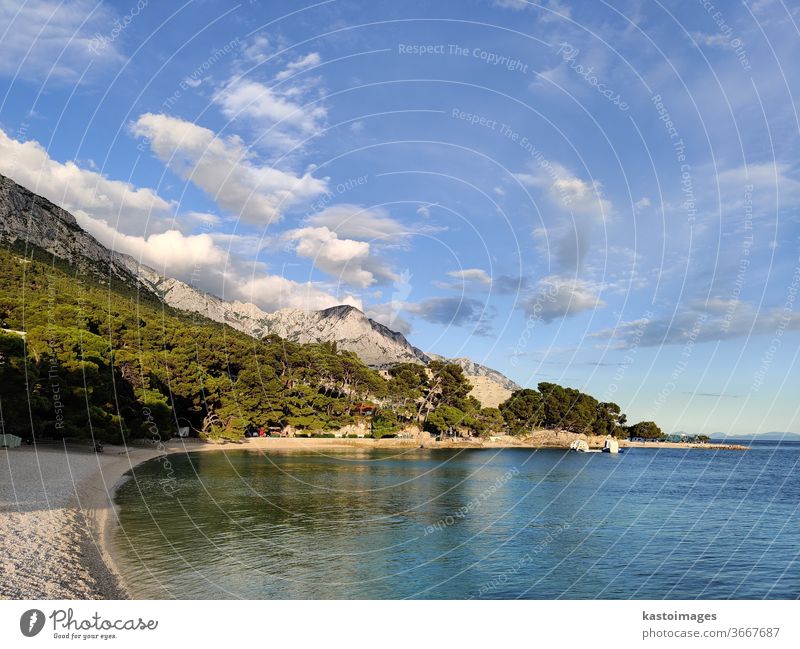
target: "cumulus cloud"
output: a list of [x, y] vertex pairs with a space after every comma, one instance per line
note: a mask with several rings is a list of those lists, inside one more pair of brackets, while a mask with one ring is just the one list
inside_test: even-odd
[[387, 265], [371, 253], [371, 245], [367, 242], [340, 238], [337, 233], [324, 226], [299, 228], [286, 233], [285, 238], [294, 244], [296, 254], [311, 260], [317, 268], [340, 281], [358, 288], [366, 288], [380, 282], [395, 280], [396, 276]]
[[185, 235], [176, 230], [140, 237], [121, 234], [102, 221], [78, 216], [79, 224], [105, 245], [118, 252], [127, 254], [164, 275], [182, 280], [197, 288], [231, 299], [237, 299], [252, 303], [267, 312], [283, 308], [298, 308], [308, 310], [322, 309], [341, 304], [349, 304], [362, 309], [362, 301], [350, 294], [339, 296], [312, 282], [298, 282], [267, 272], [263, 264], [247, 262], [240, 256], [231, 253], [219, 245], [218, 239], [229, 239], [228, 235], [210, 234]]
[[311, 226], [328, 228], [340, 236], [359, 239], [378, 240], [382, 243], [389, 242], [396, 242], [398, 237], [403, 238], [411, 233], [404, 225], [390, 216], [387, 210], [380, 207], [368, 208], [353, 204], [341, 203], [328, 207], [322, 211], [309, 217], [305, 222]]
[[3, 27], [3, 54], [0, 58], [0, 74], [18, 76], [39, 81], [47, 77], [68, 81], [76, 81], [90, 64], [93, 69], [125, 60], [117, 48], [118, 41], [111, 39], [110, 34], [116, 17], [108, 7], [91, 0], [4, 0], [0, 4], [0, 23]]
[[179, 231], [173, 229], [144, 237], [122, 234], [105, 222], [77, 213], [76, 217], [80, 226], [108, 248], [132, 256], [143, 263], [168, 276], [185, 279], [198, 267], [206, 267], [220, 270], [225, 265], [227, 258], [225, 251], [216, 245], [212, 236], [208, 234], [185, 235]]
[[283, 308], [298, 308], [308, 310], [322, 309], [341, 304], [348, 304], [362, 309], [361, 300], [350, 294], [339, 296], [312, 282], [297, 282], [278, 275], [268, 273], [261, 263], [253, 264], [217, 245], [218, 234], [185, 235], [176, 230], [140, 237], [120, 234], [103, 222], [86, 217], [78, 217], [79, 224], [110, 249], [127, 254], [164, 275], [182, 280], [199, 289], [223, 296], [227, 299], [237, 299], [252, 303], [267, 312]]
[[362, 309], [362, 301], [350, 294], [339, 297], [324, 290], [316, 284], [309, 282], [302, 283], [287, 279], [281, 276], [264, 274], [250, 279], [236, 285], [236, 292], [241, 299], [255, 304], [266, 311], [273, 311], [284, 308], [297, 308], [307, 310], [319, 310], [342, 304], [348, 304], [357, 308]]
[[12, 138], [0, 128], [0, 172], [26, 187], [77, 215], [86, 214], [115, 224], [124, 233], [143, 234], [149, 221], [163, 219], [172, 208], [172, 204], [159, 196], [156, 192], [148, 188], [138, 188], [129, 183], [110, 179], [95, 171], [84, 169], [71, 161], [63, 163], [52, 159], [44, 148], [38, 142], [31, 140], [22, 142]]
[[313, 198], [326, 190], [327, 183], [307, 173], [301, 176], [266, 165], [260, 166], [240, 139], [234, 136], [218, 137], [210, 130], [187, 121], [161, 114], [145, 113], [132, 124], [132, 132], [137, 136], [146, 138], [154, 154], [181, 178], [198, 186], [224, 209], [239, 215], [245, 220], [258, 225], [262, 225], [281, 218], [282, 212], [291, 205]]
[[[50, 158], [46, 151], [35, 141], [20, 142], [12, 139], [0, 128], [0, 172], [73, 213], [81, 226], [110, 249], [127, 254], [163, 274], [191, 283], [199, 288], [219, 295], [223, 293], [254, 302], [266, 311], [286, 307], [313, 309], [325, 308], [344, 303], [361, 308], [361, 301], [349, 294], [341, 297], [311, 282], [301, 283], [267, 273], [261, 264], [248, 263], [228, 250], [246, 237], [221, 233], [185, 234], [172, 228], [149, 234], [143, 232], [151, 214], [167, 215], [173, 206], [151, 190], [108, 178], [96, 172], [80, 168], [73, 162], [61, 163]], [[180, 220], [216, 225], [220, 222], [214, 214], [191, 212]], [[259, 249], [258, 241], [249, 241], [248, 249]]]
[[524, 298], [519, 304], [528, 317], [536, 318], [548, 323], [558, 319], [571, 317], [582, 312], [595, 309], [605, 304], [598, 296], [596, 288], [589, 283], [576, 278], [554, 276], [550, 276], [542, 279], [538, 282], [534, 293]]

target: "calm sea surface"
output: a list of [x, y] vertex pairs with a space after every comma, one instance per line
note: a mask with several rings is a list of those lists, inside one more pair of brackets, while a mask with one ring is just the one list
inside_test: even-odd
[[454, 450], [352, 451], [324, 454], [235, 451], [172, 456], [169, 471], [158, 459], [142, 465], [118, 492], [121, 523], [114, 538], [126, 580], [136, 598], [172, 598], [799, 598], [800, 589], [800, 443], [761, 443], [744, 452], [631, 449], [619, 456], [543, 450]]

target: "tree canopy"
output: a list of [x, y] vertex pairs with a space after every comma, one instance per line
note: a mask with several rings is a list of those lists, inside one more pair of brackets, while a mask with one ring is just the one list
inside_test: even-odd
[[642, 421], [630, 426], [628, 429], [629, 436], [632, 438], [636, 437], [646, 439], [660, 439], [666, 437], [666, 436], [654, 421]]
[[[626, 427], [627, 418], [618, 404], [611, 402], [598, 402], [595, 398], [576, 389], [563, 387], [552, 383], [543, 382], [538, 384], [538, 390], [524, 389], [513, 392], [510, 398], [500, 405], [500, 412], [511, 435], [525, 435], [538, 428], [567, 430], [572, 432], [599, 435], [612, 435], [618, 437], [627, 437], [635, 427]], [[636, 430], [646, 430], [638, 424]]]
[[0, 248], [0, 391], [0, 413], [6, 433], [119, 441], [136, 437], [172, 438], [178, 427], [188, 425], [205, 437], [239, 439], [250, 425], [292, 427], [305, 432], [325, 432], [365, 420], [363, 403], [371, 404], [371, 430], [375, 437], [394, 434], [406, 425], [420, 426], [438, 436], [485, 435], [507, 431], [518, 436], [540, 427], [618, 435], [654, 436], [652, 421], [627, 428], [618, 404], [602, 403], [580, 391], [550, 383], [515, 392], [498, 408], [484, 408], [470, 393], [472, 386], [459, 365], [436, 359], [425, 365], [404, 362], [389, 369], [387, 377], [363, 364], [357, 356], [330, 343], [298, 344], [270, 335], [258, 340], [222, 324], [168, 307], [151, 294], [117, 280], [86, 275], [38, 250], [29, 259], [8, 248]]

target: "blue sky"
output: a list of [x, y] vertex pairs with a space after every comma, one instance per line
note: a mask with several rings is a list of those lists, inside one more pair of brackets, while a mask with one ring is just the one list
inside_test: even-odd
[[0, 87], [0, 171], [65, 206], [102, 242], [205, 290], [269, 310], [353, 303], [429, 352], [474, 358], [531, 387], [542, 380], [573, 386], [621, 404], [632, 420], [655, 419], [667, 431], [747, 433], [797, 429], [800, 261], [797, 77], [799, 11], [765, 0], [744, 3], [678, 2], [527, 2], [520, 0], [382, 3], [328, 2], [156, 3], [35, 0], [2, 3]]

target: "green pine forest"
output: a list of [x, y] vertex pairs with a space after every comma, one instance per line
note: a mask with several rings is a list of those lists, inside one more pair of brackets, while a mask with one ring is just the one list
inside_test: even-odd
[[508, 434], [525, 435], [535, 428], [556, 428], [603, 435], [661, 437], [661, 430], [651, 421], [627, 428], [625, 416], [615, 403], [601, 403], [589, 395], [550, 383], [540, 383], [537, 390], [519, 390], [498, 408], [484, 408], [469, 393], [471, 387], [460, 366], [436, 360], [427, 366], [401, 363], [384, 374], [365, 366], [354, 353], [337, 349], [334, 344], [296, 344], [271, 335], [259, 340], [205, 318], [167, 307], [154, 296], [125, 283], [78, 270], [42, 251], [1, 247], [0, 254], [0, 329], [0, 360], [0, 411], [4, 432], [24, 437], [85, 439], [115, 443], [136, 438], [169, 439], [180, 426], [189, 426], [202, 437], [214, 440], [240, 440], [249, 426], [292, 427], [298, 434], [319, 435], [362, 421], [364, 403], [375, 409], [366, 422], [373, 437], [392, 435], [412, 424], [439, 436]]

